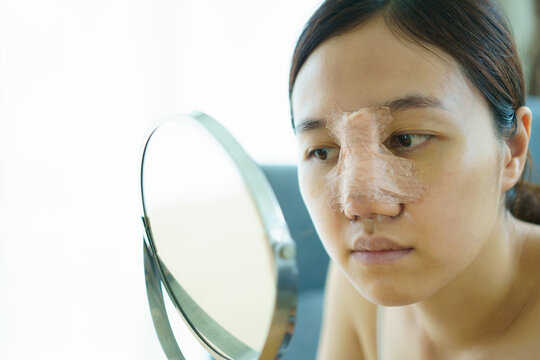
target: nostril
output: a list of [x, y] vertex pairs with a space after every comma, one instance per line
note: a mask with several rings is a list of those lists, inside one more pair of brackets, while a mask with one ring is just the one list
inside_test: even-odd
[[364, 198], [356, 198], [344, 203], [343, 212], [350, 221], [356, 221], [358, 217], [367, 218], [377, 218], [380, 216], [384, 217], [397, 218], [403, 212], [404, 206], [400, 203], [393, 203], [379, 202]]
[[397, 204], [399, 205], [399, 209], [398, 214], [393, 218], [397, 218], [399, 217], [403, 214], [404, 210], [404, 205], [403, 203], [399, 203], [401, 204]]
[[354, 214], [349, 203], [348, 203], [343, 206], [343, 212], [346, 217], [351, 221], [356, 221], [357, 215]]

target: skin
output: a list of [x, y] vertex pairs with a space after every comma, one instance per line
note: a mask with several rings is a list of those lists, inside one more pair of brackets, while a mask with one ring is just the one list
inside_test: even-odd
[[[496, 137], [488, 103], [464, 76], [452, 58], [437, 48], [425, 49], [405, 39], [396, 37], [380, 17], [376, 17], [355, 30], [327, 40], [312, 53], [299, 72], [292, 94], [292, 107], [296, 125], [299, 154], [299, 180], [301, 192], [319, 235], [332, 261], [328, 277], [325, 311], [319, 351], [319, 359], [376, 359], [376, 304], [385, 306], [382, 340], [386, 358], [411, 359], [525, 358], [534, 356], [540, 349], [532, 349], [539, 335], [535, 322], [540, 321], [539, 285], [540, 226], [519, 222], [504, 210], [504, 193], [517, 182], [523, 171], [530, 135], [531, 113], [525, 106], [517, 110], [518, 133], [504, 142]], [[369, 106], [388, 104], [398, 99], [408, 99], [412, 97], [434, 100], [394, 107], [389, 144], [396, 144], [395, 137], [401, 134], [418, 135], [412, 147], [393, 146], [393, 154], [415, 161], [417, 178], [426, 188], [419, 202], [408, 204], [384, 203], [353, 200], [342, 212], [329, 206], [331, 195], [324, 177], [336, 165], [339, 154], [339, 143], [323, 124], [335, 108], [350, 112]], [[407, 256], [388, 264], [361, 264], [351, 254], [354, 240], [362, 236], [383, 236], [402, 246], [414, 248]]]

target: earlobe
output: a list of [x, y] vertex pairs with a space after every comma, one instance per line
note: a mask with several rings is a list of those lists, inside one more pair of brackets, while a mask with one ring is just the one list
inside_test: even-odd
[[528, 107], [523, 106], [517, 109], [516, 114], [517, 129], [515, 134], [506, 141], [503, 169], [502, 190], [504, 192], [512, 188], [518, 181], [523, 171], [527, 157], [529, 140], [531, 131], [532, 113]]

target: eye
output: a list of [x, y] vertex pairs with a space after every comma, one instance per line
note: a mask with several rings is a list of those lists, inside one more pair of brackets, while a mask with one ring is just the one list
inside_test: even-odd
[[400, 134], [392, 137], [389, 144], [391, 148], [398, 150], [407, 150], [412, 149], [420, 145], [430, 138], [432, 135], [420, 134]]
[[337, 150], [333, 148], [318, 148], [320, 149], [315, 149], [309, 152], [308, 154], [308, 158], [315, 158], [318, 160], [323, 161], [327, 161], [327, 160], [332, 158], [337, 154]]

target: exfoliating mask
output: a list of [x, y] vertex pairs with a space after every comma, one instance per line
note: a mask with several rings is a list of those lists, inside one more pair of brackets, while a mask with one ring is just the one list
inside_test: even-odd
[[364, 201], [401, 204], [418, 202], [423, 191], [423, 186], [416, 177], [415, 163], [411, 160], [397, 156], [388, 149], [384, 144], [390, 135], [390, 125], [393, 120], [390, 108], [382, 106], [365, 107], [355, 112], [336, 112], [328, 118], [327, 126], [331, 133], [335, 137], [341, 148], [338, 163], [327, 175], [327, 181], [331, 193], [332, 205], [342, 211], [351, 201]]

